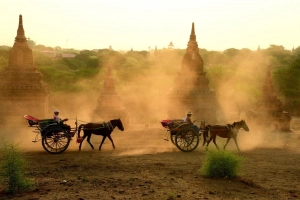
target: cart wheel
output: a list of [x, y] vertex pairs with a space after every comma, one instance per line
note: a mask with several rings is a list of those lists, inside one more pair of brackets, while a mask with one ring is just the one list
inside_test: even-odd
[[52, 154], [58, 154], [64, 152], [68, 147], [71, 139], [69, 134], [67, 132], [60, 128], [54, 128], [56, 129], [52, 129], [48, 130], [44, 135], [43, 133], [42, 141], [42, 145], [44, 149], [48, 152]]
[[176, 145], [175, 140], [176, 135], [174, 134], [175, 135], [170, 134], [171, 142], [175, 145]]
[[185, 128], [179, 131], [178, 132], [175, 137], [175, 143], [178, 149], [179, 149], [184, 152], [190, 152], [196, 149], [199, 143], [199, 136], [198, 134], [193, 128], [189, 127], [187, 128]]
[[175, 139], [177, 132], [173, 130], [170, 131], [170, 136], [171, 142], [175, 145], [176, 145], [175, 140]]

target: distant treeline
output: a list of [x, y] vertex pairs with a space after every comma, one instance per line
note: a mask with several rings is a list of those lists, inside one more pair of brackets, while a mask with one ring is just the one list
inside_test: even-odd
[[[135, 89], [135, 94], [139, 95], [148, 90], [150, 85], [145, 81], [149, 81], [151, 75], [154, 81], [159, 76], [164, 76], [165, 84], [160, 86], [168, 90], [173, 86], [173, 81], [179, 70], [180, 70], [182, 58], [186, 51], [185, 49], [162, 49], [147, 51], [136, 51], [120, 52], [107, 49], [78, 51], [73, 49], [66, 49], [54, 48], [31, 44], [33, 50], [34, 62], [38, 69], [43, 75], [43, 80], [50, 85], [52, 93], [63, 92], [77, 93], [82, 91], [101, 90], [107, 66], [111, 66], [117, 87], [120, 96], [129, 92], [127, 86], [136, 84]], [[209, 51], [205, 49], [199, 49], [199, 52], [203, 59], [204, 63], [204, 68], [210, 81], [210, 87], [217, 91], [223, 83], [231, 84], [236, 93], [246, 93], [249, 97], [249, 102], [254, 104], [261, 96], [261, 87], [264, 79], [266, 66], [270, 66], [273, 79], [273, 83], [278, 96], [284, 103], [284, 108], [294, 114], [300, 114], [300, 47], [293, 50], [286, 50], [283, 46], [277, 45], [271, 45], [266, 49], [260, 49], [253, 51], [246, 49], [237, 49], [231, 48], [222, 52], [218, 51]], [[0, 48], [0, 71], [8, 65], [9, 47], [1, 47]], [[74, 58], [66, 58], [59, 56], [50, 56], [46, 52], [54, 52], [58, 55], [64, 53], [75, 54]], [[140, 83], [132, 83], [138, 79]], [[236, 78], [228, 81], [233, 76]], [[151, 95], [156, 95], [152, 91]]]

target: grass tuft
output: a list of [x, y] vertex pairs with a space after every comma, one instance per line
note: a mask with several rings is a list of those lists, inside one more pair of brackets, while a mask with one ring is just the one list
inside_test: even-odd
[[23, 157], [21, 152], [21, 148], [17, 145], [12, 143], [10, 143], [3, 141], [3, 147], [1, 147], [0, 151], [1, 156], [0, 169], [0, 183], [3, 184], [6, 189], [7, 194], [8, 193], [15, 193], [19, 191], [23, 191], [32, 189], [34, 184], [33, 184], [31, 180], [27, 179], [24, 174], [26, 173], [26, 167], [27, 163], [25, 159]]
[[243, 158], [233, 153], [228, 151], [211, 150], [206, 152], [206, 155], [205, 160], [202, 166], [199, 171], [202, 175], [209, 177], [218, 178], [231, 178], [237, 176], [239, 170], [242, 162]]

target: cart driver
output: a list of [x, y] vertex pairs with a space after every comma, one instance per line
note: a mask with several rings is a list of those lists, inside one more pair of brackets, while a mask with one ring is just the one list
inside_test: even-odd
[[191, 124], [191, 126], [197, 133], [201, 134], [200, 129], [199, 127], [192, 122], [191, 117], [193, 113], [189, 110], [186, 114], [186, 117], [182, 120], [184, 120], [184, 122], [188, 123], [190, 126]]
[[62, 123], [66, 121], [68, 121], [68, 119], [66, 118], [62, 120], [60, 119], [58, 115], [59, 115], [59, 110], [54, 110], [54, 120], [53, 118], [54, 122]]
[[63, 125], [64, 128], [69, 132], [70, 132], [71, 128], [69, 125], [62, 123], [69, 120], [67, 119], [69, 118], [61, 119], [60, 119], [58, 115], [59, 115], [59, 110], [54, 110], [54, 115], [53, 119], [55, 123], [56, 122]]

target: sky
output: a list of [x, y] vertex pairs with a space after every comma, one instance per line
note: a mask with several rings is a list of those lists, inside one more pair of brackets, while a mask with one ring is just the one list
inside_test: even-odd
[[167, 48], [171, 40], [176, 48], [185, 49], [191, 32], [192, 23], [195, 22], [195, 31], [199, 48], [210, 50], [223, 51], [230, 48], [240, 49], [245, 48], [256, 50], [259, 45], [262, 50], [273, 44], [283, 46], [289, 50], [300, 46], [300, 0], [178, 0], [69, 0], [0, 0], [0, 45], [12, 46], [17, 32], [19, 16], [22, 13], [25, 36], [39, 44], [51, 47], [73, 48], [79, 50], [105, 49], [111, 46], [115, 50], [127, 51], [131, 49], [139, 51], [143, 50]]

